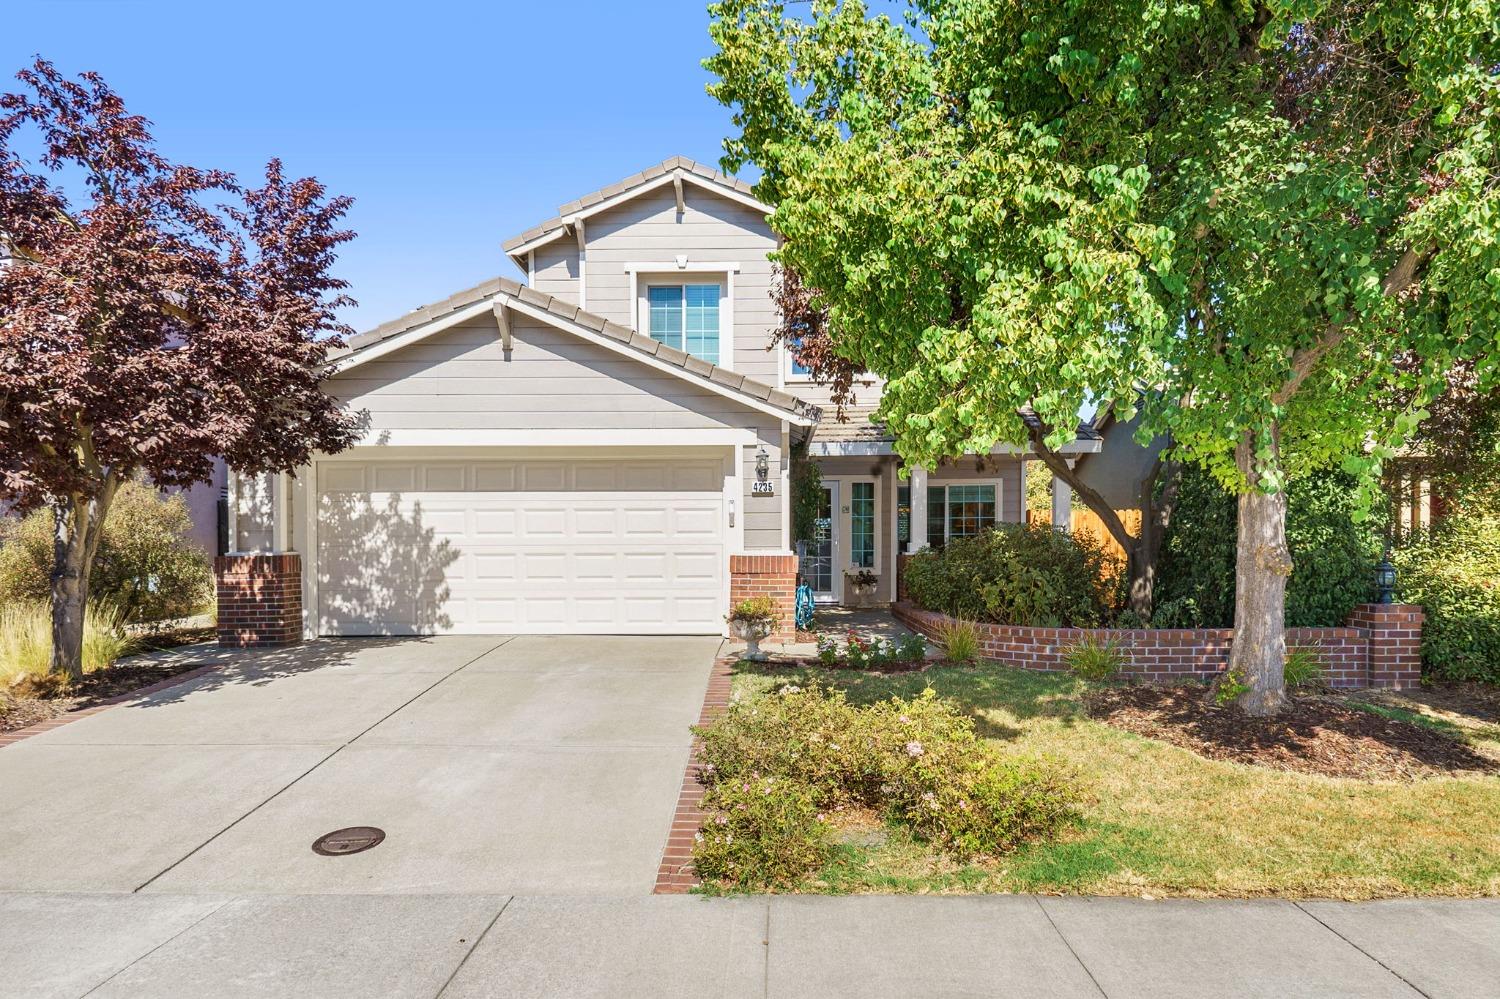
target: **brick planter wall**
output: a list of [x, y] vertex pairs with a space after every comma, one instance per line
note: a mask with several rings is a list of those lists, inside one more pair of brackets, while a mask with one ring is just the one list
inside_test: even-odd
[[768, 641], [791, 641], [795, 639], [795, 596], [797, 561], [796, 555], [764, 555], [743, 554], [730, 556], [730, 608], [746, 599], [759, 596], [770, 596], [776, 604], [780, 623], [778, 631], [769, 636]]
[[1420, 605], [1398, 604], [1367, 604], [1356, 607], [1349, 622], [1369, 635], [1369, 686], [1409, 690], [1419, 685], [1421, 669], [1421, 631], [1425, 613]]
[[270, 555], [227, 555], [217, 557], [214, 562], [218, 607], [217, 637], [220, 645], [240, 647], [289, 645], [299, 642], [302, 636], [301, 564], [299, 553]]
[[[1011, 666], [1044, 671], [1064, 671], [1064, 651], [1085, 636], [1111, 637], [1125, 644], [1126, 674], [1157, 682], [1213, 677], [1227, 669], [1233, 629], [1155, 629], [1131, 630], [1042, 628], [977, 623], [983, 657]], [[1421, 608], [1410, 605], [1360, 605], [1353, 613], [1348, 627], [1287, 629], [1288, 649], [1310, 649], [1320, 657], [1329, 684], [1340, 688], [1413, 686], [1419, 680]], [[949, 618], [902, 601], [892, 609], [900, 621], [933, 638]]]

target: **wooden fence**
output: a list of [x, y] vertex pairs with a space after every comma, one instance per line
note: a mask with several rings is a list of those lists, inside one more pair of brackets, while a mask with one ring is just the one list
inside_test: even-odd
[[[1126, 557], [1124, 549], [1115, 540], [1099, 516], [1087, 508], [1072, 511], [1072, 533], [1089, 537], [1101, 545], [1109, 555], [1123, 563]], [[1138, 538], [1140, 530], [1140, 511], [1136, 509], [1115, 510], [1129, 534]], [[1027, 510], [1027, 523], [1051, 524], [1051, 510]]]

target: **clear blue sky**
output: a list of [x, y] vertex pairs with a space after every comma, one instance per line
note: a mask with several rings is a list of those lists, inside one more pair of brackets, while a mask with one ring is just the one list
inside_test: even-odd
[[40, 53], [66, 73], [99, 71], [133, 111], [152, 119], [162, 152], [178, 161], [255, 177], [267, 158], [280, 155], [291, 172], [319, 177], [331, 190], [357, 199], [349, 221], [360, 237], [343, 249], [337, 269], [361, 304], [344, 317], [359, 331], [497, 274], [519, 276], [500, 250], [501, 241], [554, 214], [558, 205], [677, 153], [715, 165], [730, 113], [707, 96], [700, 60], [711, 52], [705, 0], [497, 0], [487, 3], [368, 3], [129, 0], [7, 0], [0, 30], [0, 70], [10, 91], [14, 73]]

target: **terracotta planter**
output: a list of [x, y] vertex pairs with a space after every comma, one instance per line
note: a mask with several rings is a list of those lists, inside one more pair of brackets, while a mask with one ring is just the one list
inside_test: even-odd
[[768, 655], [759, 648], [759, 642], [770, 635], [774, 629], [774, 623], [768, 620], [755, 620], [731, 619], [729, 623], [731, 634], [739, 640], [746, 642], [747, 648], [744, 658], [751, 661], [760, 662], [768, 660]]

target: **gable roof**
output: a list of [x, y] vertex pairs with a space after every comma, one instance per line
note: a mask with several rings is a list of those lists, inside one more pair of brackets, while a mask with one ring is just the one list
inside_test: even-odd
[[799, 426], [812, 426], [821, 419], [820, 408], [774, 387], [707, 362], [513, 280], [497, 277], [415, 310], [402, 317], [350, 338], [344, 348], [329, 353], [335, 371], [343, 371], [498, 308], [510, 309], [642, 362], [773, 416], [786, 419]]
[[658, 164], [648, 167], [617, 182], [559, 206], [558, 215], [503, 242], [503, 249], [524, 270], [526, 253], [564, 235], [574, 222], [670, 183], [690, 183], [730, 198], [768, 215], [773, 208], [753, 196], [753, 185], [683, 156], [673, 156]]

